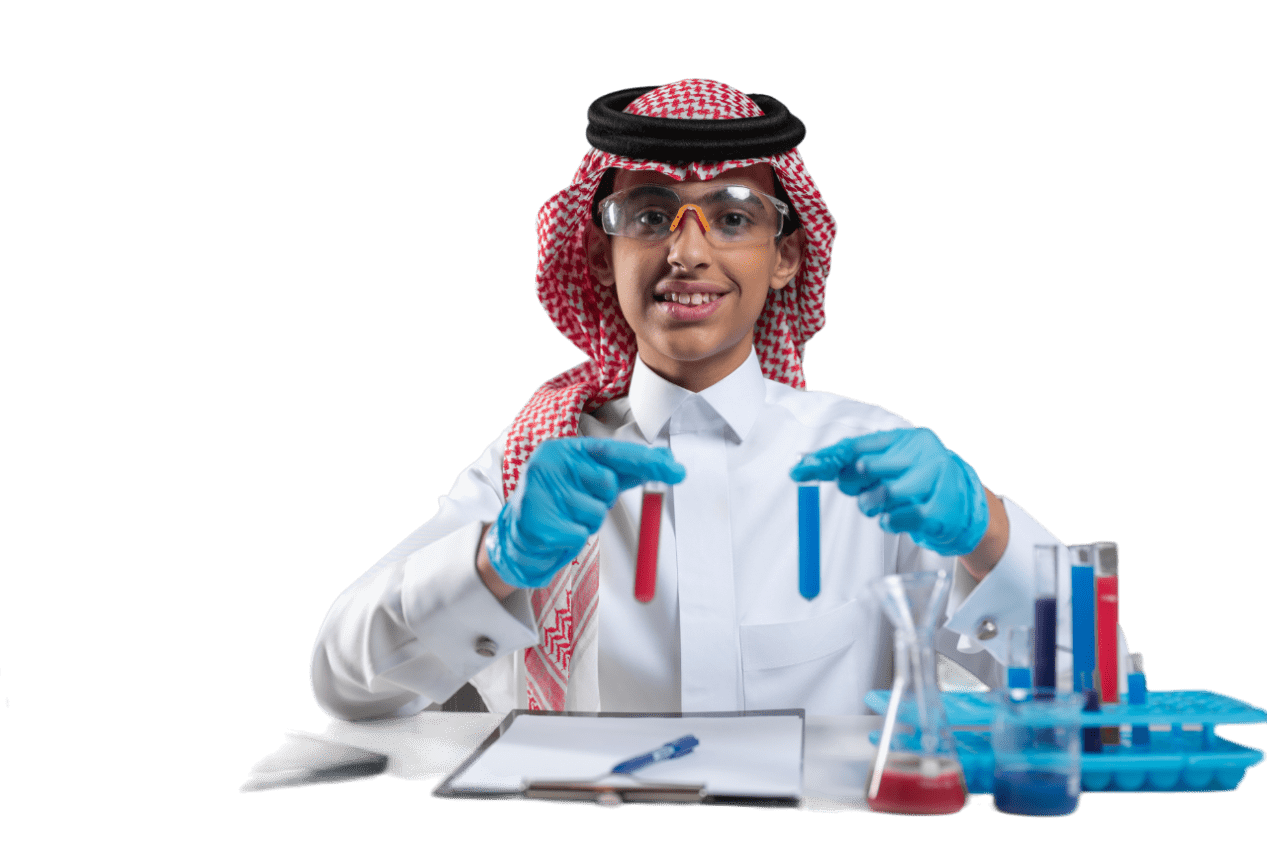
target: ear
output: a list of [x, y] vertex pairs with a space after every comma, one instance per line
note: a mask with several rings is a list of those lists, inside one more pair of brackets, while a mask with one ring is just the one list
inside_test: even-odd
[[777, 245], [777, 263], [770, 284], [772, 289], [782, 289], [796, 276], [802, 259], [804, 240], [804, 228], [798, 228], [795, 232], [783, 238]]
[[614, 271], [612, 263], [610, 237], [604, 232], [598, 229], [591, 220], [587, 223], [585, 235], [585, 243], [588, 269], [593, 279], [601, 285], [610, 287], [615, 283]]

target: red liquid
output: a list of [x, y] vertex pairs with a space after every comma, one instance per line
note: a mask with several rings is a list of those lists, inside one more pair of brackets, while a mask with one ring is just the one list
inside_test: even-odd
[[634, 591], [635, 599], [641, 602], [648, 602], [654, 597], [658, 555], [658, 546], [663, 497], [663, 492], [643, 492], [640, 529]]
[[[1099, 670], [1101, 701], [1106, 704], [1115, 704], [1119, 702], [1118, 674], [1117, 629], [1119, 609], [1118, 596], [1118, 579], [1115, 575], [1095, 578], [1097, 635], [1097, 663]], [[1119, 732], [1117, 727], [1106, 727], [1101, 729], [1103, 744], [1115, 745], [1119, 743]]]
[[957, 762], [944, 760], [936, 761], [936, 773], [926, 776], [920, 772], [921, 759], [913, 755], [889, 755], [882, 773], [879, 787], [875, 798], [868, 797], [867, 802], [871, 810], [894, 813], [931, 815], [955, 813], [966, 804], [967, 793], [961, 768]]

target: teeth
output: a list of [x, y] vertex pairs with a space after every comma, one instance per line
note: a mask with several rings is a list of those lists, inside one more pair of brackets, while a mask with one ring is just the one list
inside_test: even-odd
[[710, 303], [721, 296], [717, 293], [693, 293], [695, 294], [668, 292], [665, 296], [666, 300], [685, 305], [696, 306], [703, 304]]

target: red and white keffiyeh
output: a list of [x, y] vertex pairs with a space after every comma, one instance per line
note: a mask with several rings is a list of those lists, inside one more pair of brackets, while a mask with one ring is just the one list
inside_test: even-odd
[[[607, 168], [657, 171], [680, 181], [692, 175], [706, 181], [734, 168], [768, 162], [776, 172], [806, 232], [802, 260], [796, 279], [781, 290], [771, 290], [755, 329], [755, 346], [764, 376], [797, 388], [805, 388], [802, 365], [805, 342], [823, 326], [824, 281], [828, 274], [836, 225], [796, 150], [767, 157], [679, 164], [627, 158], [591, 148], [569, 186], [547, 201], [538, 213], [538, 297], [559, 330], [587, 355], [588, 361], [542, 384], [517, 416], [507, 438], [503, 467], [504, 492], [508, 498], [520, 480], [521, 470], [535, 446], [545, 439], [577, 435], [580, 415], [628, 392], [636, 351], [635, 336], [620, 312], [614, 288], [595, 283], [588, 273], [584, 240], [594, 194]], [[525, 653], [528, 705], [533, 710], [564, 710], [572, 655], [585, 649], [592, 637], [598, 600], [598, 549], [595, 535], [576, 558], [545, 587], [533, 591], [532, 602], [542, 642]], [[631, 114], [678, 119], [720, 120], [760, 116], [763, 112], [751, 98], [734, 88], [714, 81], [690, 79], [659, 87], [635, 99], [624, 111]]]

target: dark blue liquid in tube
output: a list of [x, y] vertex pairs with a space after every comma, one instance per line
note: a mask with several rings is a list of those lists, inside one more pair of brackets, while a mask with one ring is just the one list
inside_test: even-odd
[[799, 563], [798, 585], [800, 594], [806, 599], [814, 599], [820, 593], [820, 533], [819, 484], [815, 482], [798, 485], [798, 529]]
[[1033, 680], [1036, 697], [1054, 693], [1056, 686], [1056, 600], [1054, 596], [1037, 598], [1035, 603], [1034, 650]]

